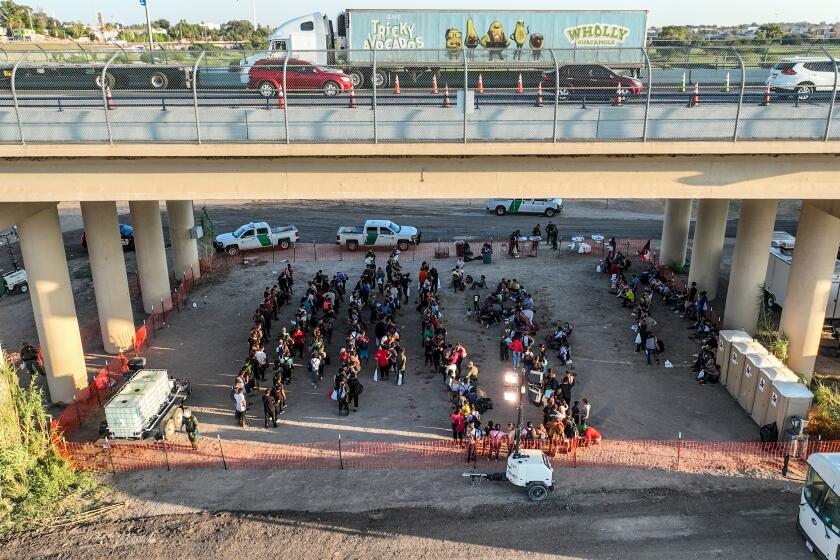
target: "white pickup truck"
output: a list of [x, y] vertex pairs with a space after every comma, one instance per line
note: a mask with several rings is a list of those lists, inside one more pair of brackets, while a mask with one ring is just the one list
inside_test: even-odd
[[346, 246], [348, 250], [355, 250], [362, 246], [387, 246], [396, 247], [401, 250], [406, 250], [412, 245], [420, 242], [421, 234], [419, 229], [409, 226], [400, 226], [388, 220], [367, 220], [362, 227], [341, 226], [338, 230], [336, 237], [337, 244]]
[[223, 251], [230, 255], [235, 255], [242, 250], [251, 250], [275, 246], [281, 249], [287, 249], [299, 240], [299, 230], [293, 225], [278, 227], [271, 227], [267, 222], [253, 222], [240, 226], [235, 232], [219, 234], [215, 239], [214, 246], [218, 251]]

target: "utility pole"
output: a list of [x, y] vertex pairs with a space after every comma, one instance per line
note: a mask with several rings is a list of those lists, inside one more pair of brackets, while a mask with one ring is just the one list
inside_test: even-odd
[[153, 48], [153, 42], [151, 22], [149, 13], [148, 0], [140, 0], [140, 3], [145, 9], [149, 47], [150, 59], [150, 63], [154, 63]]
[[257, 29], [257, 25], [256, 8], [256, 0], [252, 0], [252, 10], [253, 24], [254, 30], [256, 33]]

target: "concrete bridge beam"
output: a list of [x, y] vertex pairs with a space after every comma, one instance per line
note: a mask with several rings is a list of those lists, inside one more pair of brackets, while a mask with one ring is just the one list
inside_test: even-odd
[[151, 313], [154, 308], [159, 308], [162, 300], [170, 296], [170, 283], [163, 235], [159, 201], [130, 201], [129, 204], [134, 230], [135, 245], [144, 312]]
[[27, 273], [34, 316], [46, 371], [51, 400], [58, 403], [70, 403], [76, 393], [85, 387], [88, 383], [86, 366], [57, 208], [51, 206], [19, 221], [20, 246]]
[[85, 229], [89, 257], [104, 350], [109, 353], [116, 354], [132, 348], [135, 328], [119, 227], [116, 202], [81, 202], [81, 208]]
[[698, 292], [706, 291], [708, 300], [712, 301], [716, 297], [729, 205], [729, 199], [700, 199], [698, 206], [688, 281], [697, 283]]
[[813, 374], [816, 358], [818, 354], [827, 305], [832, 286], [832, 281], [840, 238], [840, 219], [824, 211], [816, 204], [803, 201], [796, 237], [796, 242], [779, 329], [790, 339], [788, 367], [810, 380]]

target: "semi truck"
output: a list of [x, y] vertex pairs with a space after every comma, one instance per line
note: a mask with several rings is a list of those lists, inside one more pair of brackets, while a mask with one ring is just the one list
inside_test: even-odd
[[[773, 232], [765, 281], [763, 287], [764, 302], [767, 308], [783, 307], [794, 253], [796, 237], [784, 232]], [[830, 292], [825, 313], [825, 321], [835, 324], [837, 319], [840, 319], [840, 259], [835, 262], [835, 268], [832, 278]]]
[[[483, 85], [490, 87], [512, 87], [521, 73], [525, 81], [535, 87], [543, 71], [555, 63], [548, 49], [563, 49], [554, 53], [559, 63], [604, 63], [617, 70], [638, 74], [642, 67], [647, 25], [647, 11], [493, 10], [366, 10], [348, 9], [341, 12], [332, 20], [325, 14], [317, 12], [295, 18], [277, 27], [269, 36], [269, 52], [257, 53], [241, 61], [243, 83], [247, 83], [247, 71], [257, 61], [268, 56], [279, 58], [286, 56], [320, 65], [340, 68], [351, 76], [355, 88], [391, 86], [398, 76], [403, 85], [429, 85], [434, 74], [440, 81], [460, 86], [464, 84], [464, 59], [483, 75]], [[476, 87], [479, 72], [471, 72], [467, 79], [471, 87]]]

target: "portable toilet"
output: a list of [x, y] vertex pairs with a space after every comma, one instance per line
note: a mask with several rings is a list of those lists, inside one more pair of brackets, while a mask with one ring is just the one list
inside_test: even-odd
[[775, 421], [779, 434], [779, 441], [783, 440], [785, 431], [789, 425], [789, 421], [792, 416], [797, 416], [804, 419], [808, 418], [813, 398], [813, 393], [801, 383], [784, 381], [784, 382], [775, 381], [771, 388], [771, 395], [766, 425]]
[[720, 369], [720, 377], [719, 382], [723, 385], [727, 385], [730, 352], [732, 343], [736, 341], [752, 341], [752, 337], [744, 331], [740, 330], [722, 330], [719, 334], [718, 345], [717, 349], [716, 362]]
[[731, 345], [728, 362], [729, 362], [728, 378], [726, 386], [727, 390], [731, 396], [737, 400], [739, 393], [746, 355], [751, 354], [762, 354], [766, 355], [766, 350], [759, 343], [752, 341], [734, 341]]
[[783, 366], [761, 368], [758, 373], [755, 394], [751, 416], [754, 422], [760, 426], [766, 425], [765, 419], [770, 401], [772, 384], [776, 381], [780, 381], [798, 382], [799, 378], [790, 370]]
[[744, 366], [741, 376], [741, 382], [738, 397], [738, 401], [740, 405], [748, 414], [752, 413], [759, 373], [762, 368], [777, 367], [782, 366], [781, 362], [774, 356], [770, 354], [762, 353], [764, 354], [746, 354]]

